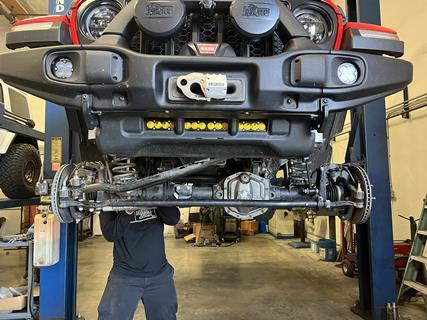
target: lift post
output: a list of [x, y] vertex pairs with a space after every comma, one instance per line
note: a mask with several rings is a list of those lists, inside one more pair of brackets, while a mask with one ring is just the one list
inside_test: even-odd
[[[41, 284], [40, 289], [40, 320], [76, 319], [77, 265], [77, 227], [74, 222], [73, 224], [61, 224], [60, 237], [60, 261], [54, 266], [41, 268], [40, 277]], [[45, 128], [45, 142], [44, 175], [45, 179], [52, 179], [55, 173], [55, 163], [58, 159], [51, 158], [59, 158], [61, 163], [69, 163], [76, 152], [75, 146], [76, 142], [73, 138], [73, 134], [69, 127], [66, 113], [63, 107], [47, 102], [46, 105]], [[72, 0], [66, 0], [59, 2], [56, 0], [48, 0], [49, 8], [49, 14], [54, 15], [66, 15], [71, 4]]]
[[[60, 235], [60, 261], [56, 264], [50, 267], [45, 267], [41, 268], [40, 277], [41, 284], [40, 289], [40, 320], [76, 319], [76, 297], [77, 275], [77, 227], [75, 222], [71, 224], [61, 224]], [[53, 169], [54, 165], [52, 161], [52, 156], [61, 158], [63, 163], [69, 162], [71, 158], [72, 147], [72, 134], [69, 128], [66, 113], [63, 107], [46, 102], [45, 147], [44, 172], [45, 179], [52, 179], [55, 173]], [[59, 149], [60, 155], [57, 154]]]
[[[364, 162], [373, 186], [373, 194], [374, 198], [371, 217], [367, 224], [357, 226], [357, 238], [359, 269], [359, 302], [353, 310], [362, 317], [366, 319], [382, 320], [387, 319], [387, 305], [396, 303], [396, 296], [392, 220], [387, 132], [387, 126], [385, 100], [382, 99], [356, 109], [353, 113], [352, 131], [347, 152], [347, 161], [356, 162]], [[347, 0], [348, 17], [350, 21], [377, 24], [381, 24], [380, 0]]]

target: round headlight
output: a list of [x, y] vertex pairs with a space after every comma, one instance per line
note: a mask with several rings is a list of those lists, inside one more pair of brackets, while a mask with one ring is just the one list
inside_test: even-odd
[[309, 33], [311, 40], [317, 44], [322, 42], [325, 37], [327, 33], [327, 24], [324, 18], [320, 15], [316, 15], [312, 13], [304, 13], [296, 17], [301, 24], [302, 24], [305, 30]]
[[299, 8], [294, 11], [294, 14], [297, 19], [303, 26], [310, 36], [311, 39], [314, 43], [319, 44], [323, 43], [328, 40], [332, 31], [332, 23], [329, 16], [323, 9], [312, 6], [308, 7]]
[[84, 3], [79, 9], [80, 12], [79, 17], [79, 24], [80, 30], [83, 35], [90, 40], [95, 40], [100, 37], [111, 22], [120, 11], [122, 8], [122, 4], [115, 0], [93, 0]]

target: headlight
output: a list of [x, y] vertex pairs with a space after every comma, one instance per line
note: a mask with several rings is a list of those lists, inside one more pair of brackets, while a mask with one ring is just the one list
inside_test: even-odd
[[294, 14], [298, 21], [302, 24], [304, 28], [309, 34], [311, 39], [314, 43], [319, 44], [324, 43], [330, 36], [332, 31], [331, 27], [332, 23], [328, 14], [321, 9], [313, 6], [303, 8], [299, 8], [294, 11]]
[[78, 23], [81, 32], [87, 39], [91, 40], [95, 40], [99, 38], [111, 22], [120, 11], [122, 9], [122, 5], [119, 1], [113, 0], [92, 0], [84, 2], [82, 6], [79, 8]]

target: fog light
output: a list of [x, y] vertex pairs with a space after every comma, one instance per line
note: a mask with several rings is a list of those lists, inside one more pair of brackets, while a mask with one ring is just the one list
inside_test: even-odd
[[359, 77], [359, 72], [357, 68], [354, 64], [350, 63], [342, 63], [338, 68], [337, 75], [341, 82], [347, 85], [352, 85], [356, 83]]
[[52, 71], [55, 77], [62, 79], [70, 79], [73, 74], [74, 69], [73, 68], [73, 64], [71, 60], [67, 58], [59, 58], [54, 61], [52, 65]]

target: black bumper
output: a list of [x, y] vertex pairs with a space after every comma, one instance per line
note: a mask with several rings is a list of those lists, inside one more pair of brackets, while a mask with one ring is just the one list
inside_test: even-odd
[[[314, 137], [311, 131], [328, 112], [336, 112], [358, 106], [401, 90], [412, 81], [412, 65], [406, 61], [375, 55], [353, 52], [336, 52], [317, 50], [294, 51], [267, 58], [159, 56], [143, 55], [121, 47], [88, 45], [84, 46], [67, 46], [43, 48], [0, 54], [0, 76], [4, 81], [25, 91], [68, 108], [82, 110], [90, 127], [98, 127], [98, 144], [102, 152], [138, 156], [212, 156], [212, 151], [217, 156], [263, 157], [277, 157], [281, 158], [307, 156], [313, 151]], [[225, 119], [231, 121], [251, 120], [282, 121], [287, 129], [277, 134], [271, 131], [250, 133], [210, 132], [150, 132], [144, 127], [145, 120], [152, 117], [174, 119]], [[240, 99], [227, 99], [223, 101], [199, 102], [183, 99], [175, 99], [171, 93], [175, 77], [195, 72], [224, 74], [242, 84]], [[349, 86], [339, 82], [336, 68], [346, 61], [357, 66], [360, 75], [356, 84]], [[75, 67], [71, 79], [57, 79], [52, 73], [52, 62], [59, 58], [69, 58]]]
[[[330, 112], [348, 109], [391, 94], [402, 89], [412, 81], [412, 64], [406, 61], [374, 55], [352, 52], [313, 51], [309, 50], [297, 51], [266, 58], [158, 56], [145, 55], [115, 46], [100, 47], [92, 45], [82, 47], [76, 46], [51, 47], [0, 54], [0, 77], [6, 82], [32, 94], [67, 107], [82, 108], [82, 94], [92, 95], [92, 108], [96, 111], [157, 112], [161, 111], [180, 112], [256, 112], [304, 114], [310, 114], [319, 112], [320, 99], [329, 99], [328, 106]], [[168, 96], [168, 82], [170, 78], [192, 72], [213, 73], [224, 73], [230, 78], [241, 79], [245, 86], [243, 102], [223, 102], [219, 101], [210, 103], [171, 101]], [[360, 71], [360, 78], [355, 85], [349, 86], [339, 83], [336, 76], [338, 63], [347, 61], [356, 64]], [[74, 76], [68, 80], [56, 79], [51, 73], [51, 62], [57, 57], [65, 57], [71, 59], [74, 65]], [[295, 67], [296, 60], [300, 62], [300, 67]], [[292, 98], [295, 103], [288, 103]]]

